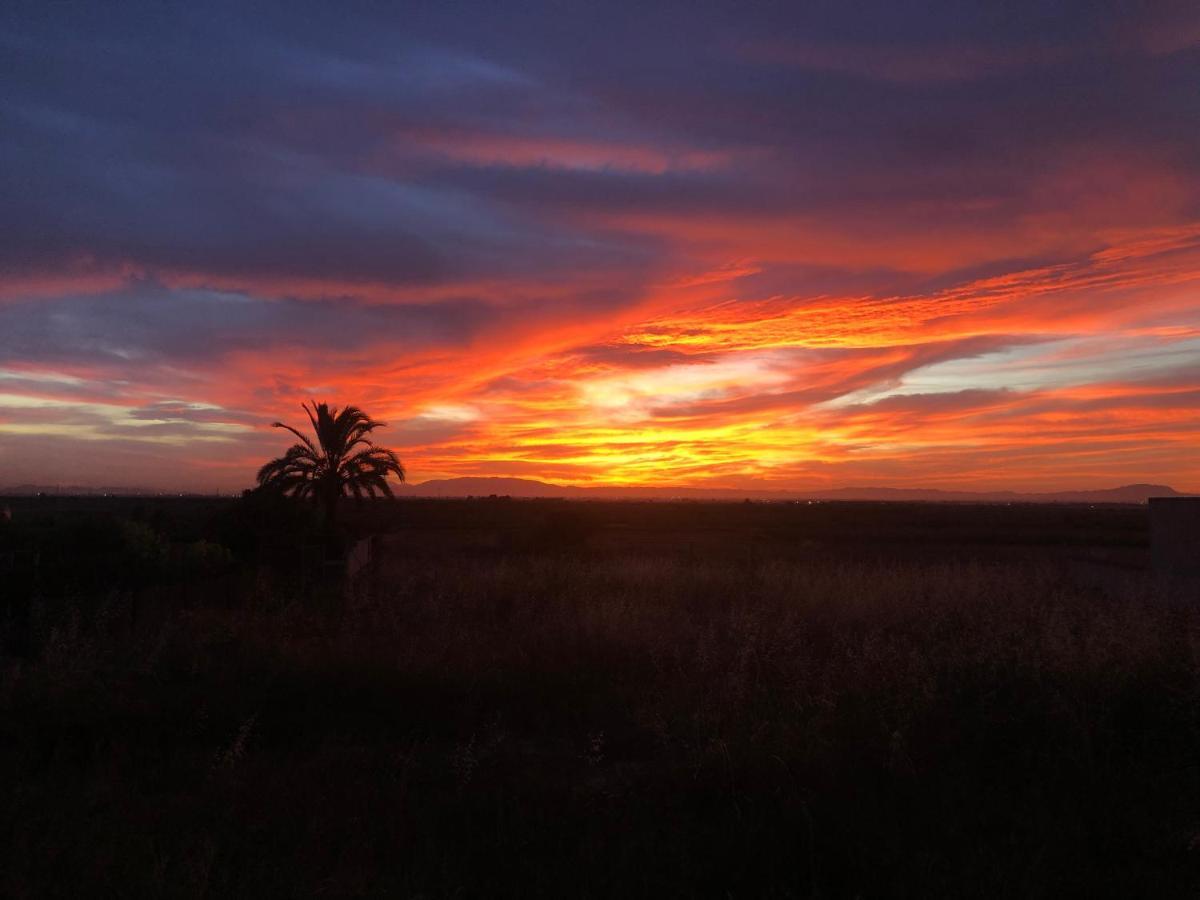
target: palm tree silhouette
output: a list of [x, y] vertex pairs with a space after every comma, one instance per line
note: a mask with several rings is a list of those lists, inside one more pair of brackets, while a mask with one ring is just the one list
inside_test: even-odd
[[257, 480], [260, 486], [299, 498], [308, 498], [321, 507], [328, 525], [332, 527], [336, 522], [339, 499], [345, 495], [374, 497], [378, 493], [389, 497], [393, 496], [387, 477], [392, 474], [402, 483], [405, 477], [403, 466], [393, 451], [374, 444], [370, 438], [371, 432], [385, 424], [372, 419], [358, 407], [350, 406], [340, 409], [313, 401], [302, 406], [309, 418], [316, 438], [315, 443], [297, 429], [280, 422], [274, 422], [272, 427], [285, 428], [301, 440], [288, 449], [284, 455], [269, 462], [258, 471]]

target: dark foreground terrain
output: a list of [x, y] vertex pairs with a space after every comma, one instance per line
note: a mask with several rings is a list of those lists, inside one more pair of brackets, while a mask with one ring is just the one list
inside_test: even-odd
[[1104, 507], [570, 503], [551, 501], [410, 501], [349, 511], [351, 531], [380, 534], [374, 561], [348, 584], [321, 564], [324, 543], [302, 511], [267, 502], [31, 499], [11, 502], [14, 519], [0, 529], [0, 569], [6, 591], [0, 664], [0, 894], [7, 896], [527, 896], [914, 897], [1190, 897], [1200, 888], [1200, 610], [1159, 593], [1145, 571], [1146, 508]]

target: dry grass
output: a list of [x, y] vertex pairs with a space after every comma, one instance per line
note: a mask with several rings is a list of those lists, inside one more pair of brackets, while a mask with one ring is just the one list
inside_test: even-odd
[[1114, 597], [1051, 565], [909, 565], [529, 557], [413, 562], [359, 597], [263, 577], [226, 590], [218, 603], [185, 601], [167, 590], [132, 613], [129, 595], [117, 593], [85, 612], [68, 604], [38, 610], [34, 656], [6, 662], [0, 681], [5, 809], [0, 892], [14, 897], [71, 894], [82, 883], [119, 895], [190, 896], [617, 896], [933, 897], [1190, 896], [1200, 884], [1193, 843], [1200, 832], [1200, 612], [1164, 603], [1133, 578]]

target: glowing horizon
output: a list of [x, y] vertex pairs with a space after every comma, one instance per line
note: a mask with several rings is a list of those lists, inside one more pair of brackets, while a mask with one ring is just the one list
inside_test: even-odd
[[[177, 11], [149, 21], [27, 11], [4, 15], [11, 39], [0, 48], [15, 76], [0, 106], [6, 206], [0, 217], [0, 486], [61, 483], [208, 491], [249, 487], [258, 466], [289, 443], [269, 422], [302, 423], [301, 400], [357, 405], [391, 425], [379, 437], [402, 456], [412, 481], [468, 475], [530, 477], [563, 484], [808, 489], [863, 485], [978, 490], [1071, 490], [1149, 481], [1200, 492], [1200, 157], [1200, 120], [1182, 85], [1200, 64], [1200, 14], [1176, 10], [1107, 18], [1081, 3], [1061, 19], [995, 23], [983, 10], [903, 18], [881, 3], [872, 27], [829, 9], [760, 22], [718, 13], [513, 13], [514, 23], [428, 12], [408, 23], [362, 18], [333, 22]], [[226, 68], [214, 74], [206, 55], [216, 47]], [[205, 38], [193, 44], [178, 37], [184, 24]]]

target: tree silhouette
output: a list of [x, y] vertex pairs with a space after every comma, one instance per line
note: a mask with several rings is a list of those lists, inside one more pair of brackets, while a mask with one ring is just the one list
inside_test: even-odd
[[283, 428], [293, 433], [301, 441], [288, 449], [284, 455], [265, 464], [256, 475], [259, 485], [294, 497], [310, 499], [322, 508], [327, 524], [332, 526], [336, 523], [339, 500], [343, 495], [364, 496], [393, 496], [387, 477], [392, 474], [403, 483], [405, 475], [401, 462], [391, 450], [375, 445], [370, 437], [371, 433], [385, 424], [371, 418], [356, 406], [348, 406], [341, 409], [314, 402], [302, 406], [309, 418], [316, 439], [315, 443], [299, 430], [281, 422], [274, 422], [272, 427]]

